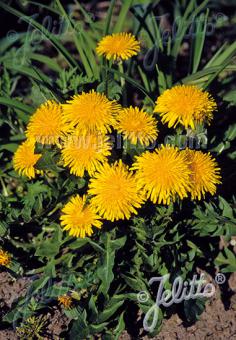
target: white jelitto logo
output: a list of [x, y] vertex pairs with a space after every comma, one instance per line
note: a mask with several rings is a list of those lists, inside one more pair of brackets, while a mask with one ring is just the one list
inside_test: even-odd
[[[178, 304], [186, 300], [201, 298], [207, 298], [212, 297], [215, 293], [215, 286], [211, 283], [207, 283], [204, 274], [201, 274], [199, 280], [195, 274], [190, 282], [184, 281], [180, 276], [176, 277], [174, 281], [172, 286], [172, 290], [164, 289], [164, 285], [169, 278], [171, 274], [167, 274], [161, 277], [154, 277], [149, 280], [149, 286], [155, 282], [159, 282], [158, 293], [157, 291], [156, 301], [150, 308], [147, 312], [144, 318], [143, 323], [144, 329], [147, 331], [152, 332], [155, 328], [157, 324], [160, 306], [168, 307], [174, 304]], [[137, 298], [140, 303], [144, 303], [148, 301], [149, 295], [146, 291], [142, 291], [137, 294]], [[218, 273], [216, 277], [216, 283], [221, 284], [225, 283], [225, 277], [222, 273]]]

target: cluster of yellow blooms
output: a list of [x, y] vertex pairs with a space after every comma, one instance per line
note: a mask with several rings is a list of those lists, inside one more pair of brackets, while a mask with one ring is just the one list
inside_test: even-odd
[[[216, 104], [209, 94], [192, 85], [180, 85], [167, 90], [157, 98], [154, 114], [149, 114], [144, 110], [137, 107], [122, 108], [120, 104], [113, 100], [109, 100], [105, 95], [92, 90], [87, 93], [78, 94], [63, 104], [52, 101], [48, 101], [40, 106], [32, 116], [26, 130], [27, 139], [17, 150], [13, 159], [14, 168], [21, 174], [33, 179], [39, 171], [34, 168], [41, 155], [35, 153], [35, 143], [57, 145], [61, 153], [61, 161], [64, 166], [69, 168], [70, 173], [83, 178], [85, 173], [89, 175], [88, 192], [83, 196], [77, 195], [71, 198], [62, 210], [61, 225], [71, 236], [80, 237], [92, 236], [93, 231], [92, 227], [101, 228], [103, 219], [111, 221], [130, 218], [132, 214], [137, 214], [137, 210], [148, 198], [155, 204], [168, 204], [177, 198], [182, 199], [189, 196], [193, 199], [199, 199], [204, 198], [207, 192], [213, 195], [216, 191], [216, 185], [220, 183], [220, 170], [215, 161], [210, 154], [188, 149], [180, 150], [176, 147], [168, 145], [163, 145], [152, 152], [146, 151], [136, 157], [130, 169], [121, 159], [112, 163], [108, 160], [113, 150], [108, 134], [115, 130], [133, 144], [141, 143], [144, 147], [157, 140], [158, 136], [157, 122], [154, 115], [159, 114], [163, 123], [168, 123], [168, 127], [174, 127], [180, 124], [186, 128], [195, 129], [196, 125], [205, 123], [209, 124], [213, 117], [213, 112], [216, 108]], [[140, 48], [140, 44], [132, 35], [125, 33], [119, 33], [103, 38], [98, 45], [97, 53], [113, 59], [127, 59], [136, 54]]]

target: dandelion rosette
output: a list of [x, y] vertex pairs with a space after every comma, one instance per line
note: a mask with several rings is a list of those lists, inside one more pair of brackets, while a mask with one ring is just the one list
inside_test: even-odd
[[121, 160], [111, 165], [105, 164], [94, 174], [94, 178], [90, 180], [88, 193], [93, 196], [91, 199], [91, 204], [99, 215], [104, 218], [111, 221], [122, 219], [129, 219], [132, 214], [137, 214], [137, 208], [140, 208], [143, 202], [143, 198], [137, 189], [136, 180], [132, 173], [125, 164], [124, 165]]
[[102, 224], [99, 217], [89, 203], [87, 203], [87, 196], [80, 197], [78, 194], [70, 199], [70, 201], [66, 204], [62, 210], [62, 214], [60, 218], [62, 227], [65, 231], [69, 231], [69, 235], [71, 236], [83, 238], [87, 236], [91, 236], [93, 233], [92, 227], [101, 228]]
[[114, 114], [117, 113], [121, 106], [114, 100], [109, 100], [104, 94], [95, 92], [96, 91], [92, 90], [87, 93], [82, 92], [82, 94], [73, 96], [73, 99], [67, 101], [66, 104], [63, 104], [63, 112], [64, 122], [68, 123], [72, 128], [76, 126], [80, 134], [95, 133], [97, 132], [105, 134], [111, 131], [111, 127], [114, 123]]
[[181, 124], [186, 128], [191, 128], [195, 130], [196, 124], [200, 124], [205, 123], [209, 124], [213, 118], [213, 111], [216, 110], [216, 103], [209, 93], [198, 88], [198, 87], [191, 85], [179, 85], [165, 91], [162, 95], [157, 98], [156, 105], [154, 111], [160, 115], [163, 123], [168, 123], [168, 127], [176, 127], [177, 124]]
[[0, 265], [3, 266], [8, 267], [11, 261], [11, 257], [9, 253], [1, 249], [0, 250]]
[[205, 194], [208, 192], [213, 196], [216, 192], [216, 185], [221, 183], [220, 169], [217, 164], [214, 158], [208, 153], [203, 153], [202, 151], [198, 151], [187, 149], [183, 151], [186, 155], [190, 163], [191, 175], [191, 189], [190, 191], [192, 199], [196, 199], [201, 200], [202, 197], [205, 198]]
[[63, 163], [70, 168], [70, 173], [80, 177], [84, 177], [84, 173], [86, 169], [91, 177], [101, 163], [107, 162], [107, 158], [111, 153], [111, 145], [107, 136], [98, 133], [96, 134], [89, 134], [80, 136], [76, 134], [68, 137], [65, 141], [61, 150]]
[[36, 169], [35, 168], [36, 162], [40, 159], [42, 155], [40, 154], [36, 154], [34, 153], [35, 149], [35, 142], [32, 140], [27, 140], [21, 144], [18, 148], [13, 157], [13, 164], [15, 171], [16, 171], [21, 175], [26, 176], [31, 179], [35, 178], [36, 174], [40, 174], [43, 172]]
[[155, 149], [153, 153], [146, 151], [140, 156], [137, 157], [132, 167], [136, 172], [137, 185], [144, 191], [146, 195], [153, 203], [164, 204], [169, 204], [171, 200], [174, 201], [178, 195], [182, 199], [187, 196], [190, 189], [190, 172], [189, 163], [185, 154], [179, 151], [176, 147], [170, 146], [164, 146], [162, 145], [160, 149]]
[[129, 140], [133, 144], [137, 144], [138, 141], [140, 144], [148, 146], [148, 145], [156, 140], [158, 132], [156, 125], [156, 121], [153, 116], [138, 108], [130, 106], [129, 108], [123, 108], [119, 113], [116, 118], [116, 123], [114, 127], [116, 128], [118, 132], [123, 134], [125, 138]]
[[26, 135], [28, 139], [32, 139], [39, 143], [44, 144], [53, 145], [59, 143], [60, 139], [68, 132], [68, 127], [62, 119], [62, 106], [56, 102], [52, 100], [48, 100], [48, 101], [41, 105], [31, 117], [26, 131]]
[[140, 50], [140, 42], [136, 40], [135, 36], [130, 33], [122, 32], [120, 33], [114, 33], [110, 35], [104, 36], [98, 44], [96, 50], [99, 56], [100, 55], [104, 55], [108, 60], [110, 59], [119, 60], [126, 60], [132, 57], [133, 56], [137, 55]]

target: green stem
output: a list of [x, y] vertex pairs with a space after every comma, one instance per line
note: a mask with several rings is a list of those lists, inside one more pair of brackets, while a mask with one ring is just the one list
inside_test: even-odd
[[62, 208], [63, 206], [63, 204], [62, 203], [58, 203], [55, 208], [48, 213], [48, 216], [50, 216], [58, 210]]
[[0, 181], [3, 189], [3, 195], [6, 197], [8, 197], [8, 192], [4, 182], [2, 178], [3, 177], [0, 177]]
[[[122, 90], [123, 98], [123, 105], [126, 106], [127, 102], [127, 96], [125, 84], [125, 78], [121, 77], [120, 78], [120, 82]], [[119, 72], [123, 74], [124, 74], [124, 70], [122, 61], [119, 61], [118, 64]]]
[[[119, 71], [119, 72], [123, 74], [124, 72], [123, 64], [122, 61], [119, 61], [118, 65]], [[122, 76], [120, 79], [121, 87], [123, 88], [125, 85], [125, 80]]]

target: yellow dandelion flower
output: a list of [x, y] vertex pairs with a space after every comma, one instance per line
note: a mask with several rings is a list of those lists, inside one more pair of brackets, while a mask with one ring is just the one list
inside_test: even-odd
[[66, 104], [63, 104], [63, 112], [64, 120], [70, 124], [70, 126], [75, 127], [75, 125], [82, 135], [83, 134], [99, 132], [104, 134], [111, 131], [111, 126], [114, 122], [114, 114], [119, 110], [120, 106], [116, 101], [109, 100], [104, 94], [95, 92], [94, 90], [87, 93], [82, 92], [82, 94], [74, 96], [72, 100], [68, 100]]
[[9, 265], [11, 261], [11, 257], [9, 253], [1, 249], [0, 250], [0, 265], [3, 266], [7, 266], [5, 267], [9, 266]]
[[26, 140], [26, 141], [21, 144], [16, 151], [13, 157], [13, 164], [14, 170], [18, 172], [21, 175], [26, 176], [29, 178], [35, 178], [36, 174], [38, 173], [42, 173], [42, 171], [36, 170], [34, 166], [40, 158], [42, 154], [36, 154], [34, 153], [35, 147], [35, 145], [33, 141]]
[[61, 295], [63, 296], [58, 296], [58, 300], [59, 304], [64, 306], [65, 309], [70, 309], [72, 305], [73, 300], [72, 299], [70, 296], [66, 295]]
[[123, 134], [125, 138], [130, 140], [132, 144], [137, 144], [138, 141], [143, 145], [148, 145], [156, 140], [157, 136], [157, 131], [155, 118], [144, 111], [136, 107], [131, 106], [128, 108], [123, 108], [119, 113], [116, 118], [116, 123], [114, 127], [118, 130], [118, 132]]
[[175, 127], [178, 123], [182, 125], [186, 128], [191, 127], [189, 128], [195, 129], [196, 124], [199, 124], [205, 122], [209, 124], [213, 118], [213, 112], [217, 107], [216, 103], [209, 93], [198, 88], [198, 87], [191, 85], [179, 85], [165, 91], [161, 96], [157, 98], [156, 105], [154, 112], [159, 113], [162, 119], [162, 123], [168, 123], [168, 127]]
[[171, 200], [174, 201], [177, 195], [182, 199], [187, 196], [190, 186], [190, 171], [187, 160], [185, 155], [179, 151], [176, 147], [170, 146], [163, 146], [159, 149], [155, 149], [152, 153], [147, 151], [140, 156], [136, 157], [136, 160], [132, 167], [133, 170], [137, 170], [136, 175], [137, 181], [137, 185], [144, 191], [148, 198], [150, 198], [153, 203], [164, 204], [169, 204]]
[[81, 196], [77, 195], [72, 197], [62, 210], [62, 215], [60, 218], [62, 226], [64, 230], [69, 231], [69, 235], [71, 236], [83, 238], [87, 236], [91, 236], [93, 233], [92, 227], [101, 228], [102, 224], [98, 215], [95, 213], [90, 204], [87, 204], [87, 196], [79, 197]]
[[97, 133], [98, 134], [89, 134], [82, 136], [75, 135], [68, 137], [63, 146], [61, 151], [62, 153], [62, 158], [65, 166], [69, 166], [71, 174], [78, 176], [83, 177], [86, 169], [91, 177], [100, 164], [106, 162], [108, 157], [111, 153], [111, 145], [108, 137]]
[[26, 131], [26, 135], [28, 139], [34, 139], [38, 142], [42, 144], [57, 144], [64, 135], [68, 130], [67, 125], [63, 122], [62, 117], [62, 108], [61, 104], [59, 104], [52, 100], [48, 100], [48, 101], [41, 105], [31, 117]]
[[136, 208], [140, 208], [143, 201], [137, 189], [135, 177], [133, 176], [132, 172], [129, 171], [127, 166], [123, 164], [121, 160], [111, 165], [105, 164], [100, 167], [99, 171], [95, 173], [94, 178], [91, 179], [89, 185], [89, 194], [94, 195], [91, 199], [91, 204], [99, 215], [108, 220], [129, 219], [132, 213], [137, 214]]
[[136, 40], [136, 39], [131, 33], [127, 33], [124, 32], [120, 33], [114, 33], [110, 35], [104, 36], [98, 44], [96, 50], [98, 55], [103, 55], [108, 59], [112, 59], [116, 60], [117, 59], [126, 60], [133, 56], [137, 55], [140, 50], [140, 42]]
[[219, 173], [220, 169], [217, 164], [214, 158], [208, 153], [203, 153], [202, 151], [198, 151], [187, 149], [183, 151], [187, 156], [189, 163], [190, 161], [191, 177], [191, 181], [192, 183], [190, 192], [191, 194], [191, 198], [201, 200], [202, 197], [205, 198], [205, 194], [208, 192], [213, 196], [216, 192], [216, 185], [221, 183], [221, 177]]

